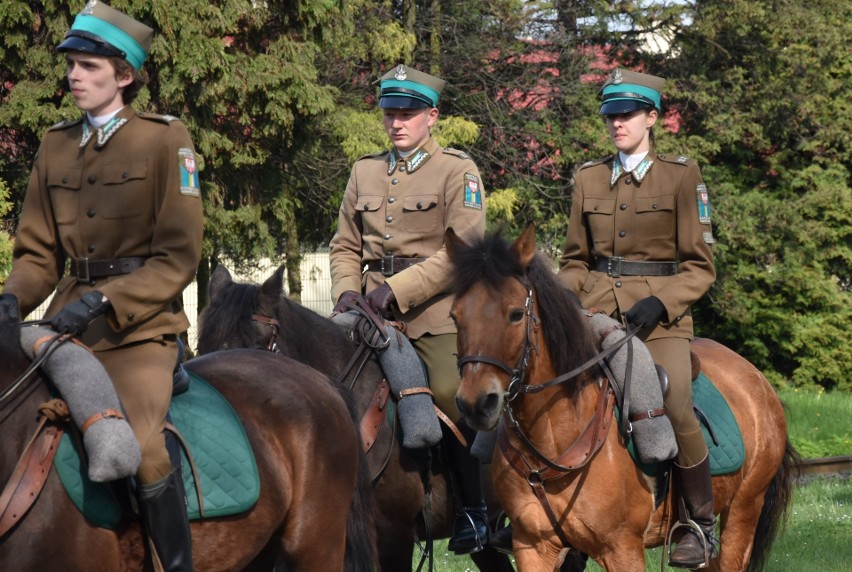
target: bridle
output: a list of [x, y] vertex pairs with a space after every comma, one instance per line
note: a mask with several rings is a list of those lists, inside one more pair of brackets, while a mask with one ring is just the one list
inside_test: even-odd
[[[507, 373], [511, 378], [504, 395], [503, 412], [506, 423], [536, 458], [552, 469], [564, 473], [578, 469], [585, 465], [603, 444], [602, 439], [599, 444], [595, 438], [590, 446], [596, 448], [587, 452], [581, 465], [567, 466], [549, 458], [538, 449], [524, 431], [515, 415], [513, 402], [520, 394], [535, 394], [566, 382], [572, 379], [596, 365], [600, 366], [606, 374], [607, 381], [601, 385], [600, 390], [607, 398], [610, 393], [615, 397], [619, 391], [605, 359], [617, 351], [636, 335], [636, 331], [629, 332], [620, 340], [607, 349], [598, 353], [570, 371], [542, 383], [532, 385], [523, 383], [529, 362], [531, 352], [536, 348], [532, 338], [540, 323], [540, 319], [534, 312], [534, 290], [525, 279], [515, 278], [520, 281], [527, 293], [524, 304], [526, 324], [524, 341], [517, 365], [513, 368], [497, 358], [479, 354], [458, 357], [457, 362], [460, 376], [465, 364], [477, 362], [489, 364]], [[596, 423], [608, 423], [609, 420], [598, 419]]]
[[[503, 401], [503, 423], [498, 427], [498, 441], [502, 454], [509, 464], [529, 485], [542, 506], [556, 534], [566, 547], [572, 548], [548, 499], [544, 486], [547, 481], [561, 478], [583, 467], [590, 462], [606, 441], [610, 425], [614, 417], [612, 410], [616, 398], [617, 386], [609, 369], [604, 360], [632, 338], [636, 332], [629, 333], [610, 348], [597, 354], [582, 364], [568, 372], [542, 383], [533, 385], [523, 384], [531, 353], [536, 346], [532, 338], [541, 321], [535, 313], [534, 291], [526, 279], [517, 278], [528, 292], [524, 304], [526, 324], [524, 342], [516, 367], [512, 368], [501, 360], [487, 355], [468, 355], [458, 357], [457, 363], [460, 375], [465, 364], [478, 362], [491, 365], [507, 373], [511, 377]], [[572, 379], [596, 365], [600, 365], [608, 378], [600, 386], [594, 415], [576, 440], [557, 459], [551, 459], [539, 450], [524, 431], [514, 412], [513, 403], [519, 395], [537, 393]], [[533, 456], [545, 466], [534, 468], [523, 452], [513, 445], [508, 437], [507, 426]]]
[[280, 325], [278, 320], [274, 318], [258, 314], [253, 314], [251, 318], [252, 322], [258, 322], [266, 325], [271, 328], [271, 334], [265, 349], [270, 352], [280, 354], [281, 352], [277, 342], [278, 336], [280, 329]]
[[526, 369], [529, 364], [530, 355], [534, 348], [532, 337], [533, 330], [539, 326], [539, 318], [534, 314], [533, 295], [532, 287], [522, 281], [527, 291], [527, 295], [524, 303], [526, 323], [526, 330], [524, 344], [516, 366], [512, 368], [501, 360], [485, 355], [471, 355], [458, 357], [457, 364], [460, 377], [465, 364], [478, 362], [490, 364], [507, 373], [511, 378], [506, 390], [504, 404], [512, 401], [521, 393], [533, 393], [529, 388], [534, 386], [522, 385], [521, 383], [526, 375]]

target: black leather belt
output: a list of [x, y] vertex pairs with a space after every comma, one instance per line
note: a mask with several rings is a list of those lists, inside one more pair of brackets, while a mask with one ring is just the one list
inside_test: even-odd
[[110, 276], [127, 274], [139, 268], [144, 264], [146, 257], [123, 257], [123, 258], [100, 260], [91, 260], [87, 258], [76, 259], [71, 262], [71, 275], [77, 278], [78, 281], [84, 282], [88, 282], [94, 279]]
[[621, 257], [605, 257], [597, 259], [593, 267], [594, 270], [607, 273], [607, 275], [612, 277], [645, 275], [646, 276], [670, 276], [678, 274], [678, 263], [673, 261], [638, 261], [626, 260]]
[[413, 257], [409, 258], [401, 257], [397, 257], [392, 254], [386, 254], [379, 260], [371, 261], [367, 263], [367, 270], [373, 272], [380, 272], [385, 276], [391, 276], [421, 262], [425, 261], [427, 257]]

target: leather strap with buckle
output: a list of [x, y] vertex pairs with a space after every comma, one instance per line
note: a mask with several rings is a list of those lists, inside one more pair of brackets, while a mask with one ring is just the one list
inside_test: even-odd
[[674, 261], [638, 261], [626, 260], [622, 257], [602, 257], [596, 259], [593, 269], [600, 272], [605, 272], [609, 277], [632, 276], [671, 276], [678, 274], [678, 263]]
[[426, 257], [397, 257], [392, 254], [385, 254], [381, 259], [371, 261], [367, 263], [367, 270], [373, 272], [381, 272], [382, 275], [388, 277], [426, 260]]
[[113, 259], [97, 260], [91, 260], [85, 257], [77, 259], [71, 261], [71, 275], [81, 282], [88, 282], [95, 279], [110, 276], [127, 274], [143, 266], [147, 257], [126, 257]]

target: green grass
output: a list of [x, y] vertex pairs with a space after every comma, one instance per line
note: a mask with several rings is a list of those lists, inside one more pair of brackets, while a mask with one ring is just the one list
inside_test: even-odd
[[837, 392], [822, 392], [787, 389], [779, 391], [779, 396], [787, 408], [788, 433], [793, 444], [803, 458], [817, 458], [852, 454], [852, 394]]
[[[782, 535], [777, 538], [767, 562], [766, 572], [845, 572], [852, 569], [852, 491], [852, 479], [818, 478], [796, 488], [787, 526]], [[852, 394], [816, 392], [790, 389], [778, 391], [782, 401], [787, 407], [788, 431], [792, 443], [804, 458], [828, 457], [852, 454]], [[476, 570], [470, 558], [456, 556], [446, 550], [446, 540], [435, 543], [435, 571], [440, 572], [467, 572]], [[646, 552], [646, 572], [660, 571], [661, 548]], [[603, 569], [591, 561], [587, 566], [588, 572], [598, 572]], [[418, 554], [413, 562], [417, 565], [419, 558]]]

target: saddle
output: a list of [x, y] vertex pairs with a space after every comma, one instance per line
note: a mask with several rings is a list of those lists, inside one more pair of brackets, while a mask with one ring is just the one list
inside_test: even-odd
[[[170, 455], [182, 475], [187, 493], [187, 509], [191, 520], [243, 513], [255, 505], [260, 493], [259, 478], [254, 456], [241, 422], [225, 398], [204, 380], [185, 370], [179, 363], [175, 370], [173, 397], [169, 412], [170, 420], [167, 429], [176, 436], [177, 447], [170, 447]], [[125, 479], [103, 483], [94, 482], [89, 478], [86, 458], [79, 432], [69, 429], [67, 422], [70, 418], [64, 401], [55, 399], [40, 408], [41, 420], [12, 478], [0, 498], [0, 537], [22, 518], [39, 495], [52, 465], [75, 506], [95, 525], [105, 528], [115, 528], [130, 515], [129, 480]]]
[[[693, 408], [698, 418], [704, 438], [709, 450], [711, 474], [715, 476], [732, 473], [740, 469], [745, 461], [745, 452], [743, 438], [739, 426], [727, 401], [707, 376], [700, 370], [694, 376], [692, 388], [693, 398]], [[651, 476], [658, 476], [658, 464], [644, 464], [639, 461], [632, 439], [627, 447], [633, 459], [645, 474]], [[693, 355], [693, 365], [700, 365], [697, 356]]]
[[[225, 398], [202, 378], [184, 370], [181, 381], [191, 381], [183, 392], [173, 397], [169, 412], [172, 422], [167, 429], [178, 437], [182, 476], [187, 494], [187, 511], [191, 520], [225, 516], [242, 513], [253, 507], [259, 497], [260, 485], [254, 454], [239, 418]], [[104, 528], [116, 528], [125, 516], [126, 511], [115, 492], [108, 487], [88, 480], [82, 470], [84, 461], [70, 436], [66, 434], [61, 442], [53, 464], [73, 503], [90, 521]]]

